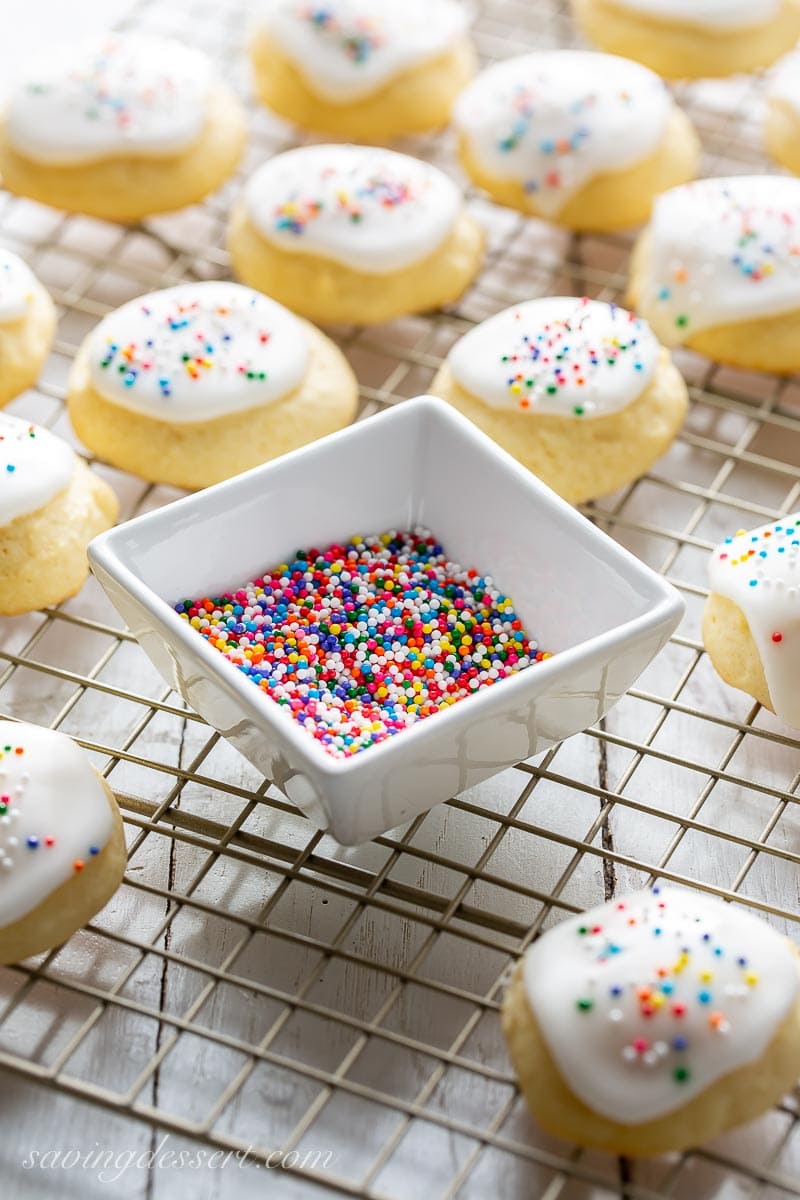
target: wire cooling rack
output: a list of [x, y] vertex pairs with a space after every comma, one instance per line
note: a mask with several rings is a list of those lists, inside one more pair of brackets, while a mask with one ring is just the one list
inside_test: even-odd
[[[127, 880], [113, 902], [61, 950], [0, 971], [0, 1144], [8, 1196], [104, 1194], [112, 1178], [119, 1195], [142, 1197], [337, 1196], [501, 1200], [770, 1198], [800, 1194], [800, 1148], [795, 1097], [752, 1126], [696, 1151], [636, 1165], [550, 1140], [533, 1127], [518, 1096], [499, 1032], [498, 1003], [509, 964], [536, 934], [566, 914], [657, 878], [696, 886], [747, 906], [797, 937], [800, 848], [797, 741], [773, 716], [719, 682], [702, 650], [698, 631], [708, 549], [731, 528], [759, 524], [800, 506], [800, 391], [795, 383], [718, 368], [680, 352], [694, 403], [681, 438], [646, 478], [586, 510], [589, 516], [675, 583], [688, 601], [688, 619], [666, 650], [605, 722], [363, 848], [344, 851], [318, 831], [162, 684], [94, 583], [59, 609], [3, 621], [0, 631], [0, 712], [60, 728], [83, 743], [119, 795], [131, 849]], [[62, 405], [66, 372], [81, 338], [108, 309], [144, 291], [182, 280], [225, 276], [224, 221], [239, 178], [203, 206], [126, 230], [0, 195], [1, 239], [24, 255], [51, 290], [61, 311], [59, 338], [39, 386], [11, 408], [71, 437]], [[570, 237], [470, 196], [470, 205], [489, 230], [490, 252], [480, 280], [454, 311], [368, 330], [345, 330], [339, 339], [361, 379], [362, 416], [424, 390], [449, 346], [471, 323], [523, 297], [564, 291], [610, 299], [622, 294], [630, 238]], [[760, 79], [681, 87], [704, 141], [708, 174], [759, 169]], [[209, 50], [246, 95], [245, 2], [150, 0], [135, 7], [131, 25], [178, 35]], [[485, 60], [574, 40], [565, 5], [547, 0], [483, 0], [475, 32]], [[120, 493], [125, 517], [162, 504], [176, 494], [94, 464]], [[291, 144], [287, 128], [255, 109], [246, 172], [270, 153]], [[203, 1170], [170, 1170], [163, 1147], [240, 1153]], [[71, 1151], [72, 1172], [32, 1170], [30, 1154]], [[449, 136], [417, 142], [414, 150], [454, 170]]]

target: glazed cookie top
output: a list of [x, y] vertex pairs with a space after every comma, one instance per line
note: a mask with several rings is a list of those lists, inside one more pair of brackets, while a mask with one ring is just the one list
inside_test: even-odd
[[578, 419], [600, 417], [619, 410], [636, 400], [653, 376], [661, 350], [647, 323], [615, 305], [572, 296], [532, 300], [500, 312], [472, 329], [451, 350], [447, 361], [458, 385], [491, 407], [535, 415], [543, 413]]
[[55, 731], [23, 723], [0, 721], [0, 926], [5, 927], [25, 917], [61, 885], [75, 876], [108, 843], [113, 830], [113, 817], [108, 796], [88, 757], [71, 739]]
[[697, 181], [668, 191], [656, 199], [649, 230], [647, 251], [644, 256], [639, 305], [664, 343], [679, 344], [701, 330], [727, 323], [768, 316], [800, 307], [800, 179], [775, 176], [739, 176]]
[[76, 466], [76, 457], [70, 446], [44, 428], [0, 411], [0, 529], [20, 517], [39, 511], [70, 484]]
[[536, 942], [523, 957], [523, 980], [528, 1000], [549, 1049], [568, 1087], [593, 1111], [622, 1124], [634, 1126], [666, 1115], [688, 1103], [721, 1077], [760, 1058], [800, 992], [799, 962], [788, 941], [757, 918], [710, 897], [669, 888], [636, 893], [567, 919]]
[[30, 64], [11, 92], [6, 118], [8, 138], [16, 150], [28, 158], [51, 165], [91, 162], [114, 156], [165, 156], [183, 151], [199, 137], [205, 124], [213, 73], [210, 61], [204, 54], [177, 41], [150, 35], [125, 33], [105, 35], [63, 48]]
[[368, 97], [400, 73], [410, 70], [443, 54], [465, 33], [468, 24], [465, 8], [454, 0], [329, 0], [269, 0], [260, 22], [260, 28], [276, 40], [315, 94], [330, 102], [344, 104]]
[[800, 728], [800, 590], [800, 512], [751, 531], [740, 530], [735, 536], [729, 537], [715, 550], [710, 561], [709, 574], [712, 591], [725, 597], [738, 606], [744, 614], [763, 665], [771, 700], [777, 716], [793, 727]]
[[40, 285], [24, 261], [10, 251], [0, 248], [0, 324], [16, 321], [25, 317], [36, 290]]
[[758, 4], [750, 0], [613, 0], [617, 7], [638, 12], [644, 15], [670, 23], [686, 24], [711, 29], [733, 29], [746, 28], [766, 23], [778, 13], [782, 0], [758, 0]]
[[544, 215], [556, 215], [570, 197], [598, 174], [629, 168], [654, 153], [663, 138], [672, 107], [670, 96], [659, 77], [643, 66], [616, 56], [580, 51], [565, 50], [536, 52], [495, 64], [480, 74], [460, 96], [455, 109], [455, 123], [479, 165], [497, 179], [519, 181]]
[[309, 355], [306, 327], [287, 310], [262, 294], [233, 283], [214, 281], [182, 284], [134, 299], [106, 316], [87, 339], [86, 350], [92, 386], [109, 402], [166, 422], [183, 423], [201, 422], [279, 401], [300, 384], [306, 372]]
[[352, 145], [317, 145], [290, 150], [269, 160], [250, 178], [244, 198], [249, 218], [266, 239], [281, 249], [319, 255], [361, 272], [377, 275], [401, 269], [432, 254], [450, 233], [462, 207], [462, 196], [453, 182], [440, 170], [418, 159], [388, 150]]
[[796, 50], [781, 59], [771, 73], [769, 87], [769, 98], [787, 104], [800, 114], [800, 50]]

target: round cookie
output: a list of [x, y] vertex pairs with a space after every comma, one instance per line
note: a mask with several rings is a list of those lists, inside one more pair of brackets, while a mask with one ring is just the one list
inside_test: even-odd
[[695, 176], [699, 162], [700, 144], [689, 118], [675, 105], [661, 79], [639, 64], [613, 56], [581, 51], [540, 51], [494, 64], [478, 76], [459, 97], [453, 118], [459, 134], [459, 155], [467, 173], [499, 203], [576, 230], [609, 231], [640, 223], [648, 218], [655, 195]]
[[270, 159], [254, 174], [232, 216], [228, 238], [233, 269], [238, 277], [313, 321], [372, 324], [451, 303], [459, 297], [480, 269], [485, 234], [475, 220], [465, 212], [461, 193], [447, 175], [426, 162], [393, 151], [353, 145], [318, 145], [294, 149]]
[[13, 615], [56, 604], [78, 592], [89, 574], [85, 548], [94, 536], [114, 525], [118, 515], [118, 501], [109, 486], [92, 472], [67, 444], [45, 429], [0, 412], [0, 615]]
[[0, 248], [0, 408], [35, 383], [52, 345], [56, 326], [56, 312], [50, 296], [23, 261], [10, 251]]
[[60, 208], [119, 222], [134, 222], [154, 213], [181, 208], [196, 202], [218, 187], [234, 171], [244, 147], [246, 133], [243, 109], [233, 93], [216, 77], [209, 59], [199, 51], [171, 39], [141, 34], [106, 34], [60, 50], [29, 65], [11, 93], [0, 127], [0, 172], [6, 189]]
[[637, 60], [667, 79], [718, 77], [755, 70], [768, 65], [792, 48], [800, 35], [800, 0], [685, 0], [572, 0], [573, 13], [584, 34], [601, 49]]
[[800, 180], [775, 176], [740, 176], [697, 181], [663, 194], [655, 203], [651, 222], [638, 241], [631, 262], [628, 297], [632, 305], [650, 323], [660, 340], [668, 346], [683, 344], [715, 361], [788, 375], [800, 369]]
[[468, 20], [465, 8], [454, 0], [377, 0], [330, 0], [323, 6], [314, 6], [303, 0], [269, 0], [250, 45], [257, 95], [268, 108], [301, 127], [357, 141], [378, 142], [440, 128], [448, 123], [454, 100], [475, 70], [475, 56], [467, 31]]
[[563, 921], [531, 946], [519, 964], [503, 1003], [503, 1028], [522, 1091], [537, 1122], [549, 1132], [578, 1143], [629, 1156], [655, 1155], [696, 1145], [764, 1113], [794, 1086], [800, 1071], [800, 964], [793, 944], [757, 918], [720, 901], [694, 892], [658, 888], [627, 896]]
[[670, 445], [683, 422], [688, 403], [685, 383], [665, 350], [661, 348], [646, 323], [615, 305], [568, 296], [533, 300], [508, 309], [481, 323], [456, 343], [431, 385], [431, 391], [449, 402], [564, 498], [576, 504], [612, 491], [641, 476]]
[[765, 139], [768, 150], [772, 157], [795, 174], [800, 174], [800, 49], [785, 56], [776, 66], [769, 81], [767, 97], [767, 111], [765, 121]]
[[207, 487], [343, 427], [356, 416], [357, 382], [342, 353], [328, 338], [267, 297], [231, 282], [202, 282], [181, 285], [145, 295], [110, 313], [85, 339], [74, 362], [68, 385], [68, 410], [80, 439], [103, 460], [148, 480], [189, 489]]
[[751, 531], [740, 531], [716, 548], [708, 565], [711, 590], [703, 615], [703, 641], [715, 668], [727, 683], [748, 693], [792, 727], [800, 729], [800, 512]]
[[120, 885], [126, 864], [126, 848], [122, 822], [113, 794], [80, 746], [62, 733], [28, 724], [2, 720], [0, 724], [0, 964], [13, 963], [61, 944], [95, 915], [108, 901]]

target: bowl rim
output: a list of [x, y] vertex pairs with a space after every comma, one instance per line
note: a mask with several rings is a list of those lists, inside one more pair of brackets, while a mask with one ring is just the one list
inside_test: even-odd
[[[309, 770], [333, 778], [372, 769], [382, 761], [388, 769], [392, 756], [407, 757], [422, 738], [456, 728], [467, 718], [462, 707], [468, 703], [471, 720], [478, 716], [480, 703], [486, 711], [524, 698], [534, 679], [545, 685], [573, 665], [588, 665], [595, 656], [605, 657], [661, 626], [679, 619], [686, 605], [673, 585], [594, 525], [442, 399], [425, 394], [401, 403], [245, 472], [136, 517], [98, 535], [88, 546], [89, 563], [109, 575], [151, 618], [186, 650], [247, 712], [251, 720], [287, 742]], [[408, 421], [426, 411], [456, 427], [471, 439], [478, 454], [499, 456], [519, 485], [535, 493], [538, 502], [549, 506], [585, 540], [593, 541], [627, 569], [627, 578], [649, 592], [653, 600], [647, 611], [588, 638], [475, 693], [373, 745], [344, 759], [330, 754], [289, 713], [212, 647], [130, 567], [118, 546], [131, 532], [152, 529], [180, 519], [185, 512], [204, 507], [210, 494], [221, 497], [248, 489], [276, 468], [355, 435], [374, 422]]]

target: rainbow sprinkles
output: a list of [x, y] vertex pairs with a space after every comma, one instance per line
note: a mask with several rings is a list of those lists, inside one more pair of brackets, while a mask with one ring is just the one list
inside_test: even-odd
[[345, 544], [303, 551], [255, 579], [215, 597], [203, 597], [178, 603], [175, 610], [221, 655], [283, 709], [331, 756], [344, 759], [375, 745], [489, 686], [550, 657], [529, 638], [511, 602], [489, 577], [451, 562], [430, 531], [419, 529], [352, 538]]

